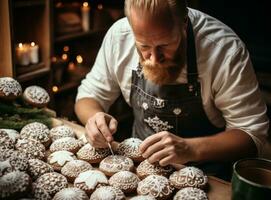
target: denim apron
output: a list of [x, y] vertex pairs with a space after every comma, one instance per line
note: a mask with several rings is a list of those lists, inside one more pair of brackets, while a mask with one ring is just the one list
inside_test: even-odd
[[[198, 75], [194, 37], [192, 26], [190, 21], [189, 21], [187, 33], [187, 84], [165, 85], [157, 85], [150, 81], [145, 79], [143, 74], [141, 65], [139, 64], [136, 70], [132, 70], [132, 81], [130, 99], [134, 114], [133, 137], [137, 137], [143, 140], [147, 137], [161, 131], [168, 131], [184, 138], [200, 137], [215, 134], [224, 130], [224, 127], [222, 128], [215, 127], [209, 120], [204, 110], [201, 95], [201, 86], [198, 80]], [[204, 170], [204, 172], [210, 175], [215, 175], [225, 179], [229, 178], [227, 172], [229, 168], [228, 163], [219, 163], [210, 162], [206, 163], [187, 163], [190, 165], [194, 165]]]

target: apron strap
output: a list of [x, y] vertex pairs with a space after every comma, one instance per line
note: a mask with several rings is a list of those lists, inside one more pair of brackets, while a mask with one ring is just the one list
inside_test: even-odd
[[187, 44], [188, 42], [187, 49], [187, 70], [188, 74], [187, 76], [188, 82], [189, 84], [193, 84], [193, 83], [197, 82], [198, 76], [197, 64], [196, 53], [194, 36], [193, 29], [190, 19], [188, 17], [188, 21], [187, 38]]

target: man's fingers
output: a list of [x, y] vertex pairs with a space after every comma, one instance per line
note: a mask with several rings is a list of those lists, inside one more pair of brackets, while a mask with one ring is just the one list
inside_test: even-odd
[[101, 133], [102, 135], [103, 133], [103, 135], [108, 142], [111, 142], [113, 138], [112, 139], [112, 135], [106, 122], [105, 115], [98, 115], [95, 122], [96, 122], [97, 127]]
[[159, 141], [148, 147], [147, 148], [142, 155], [144, 158], [148, 158], [153, 154], [156, 152], [157, 152], [163, 149], [164, 148], [164, 144], [163, 146], [161, 142], [160, 141], [162, 140]]
[[159, 161], [159, 165], [164, 166], [166, 166], [174, 162], [173, 156], [171, 155], [169, 155], [165, 157]]
[[148, 160], [150, 163], [154, 163], [163, 159], [169, 155], [167, 149], [163, 149], [151, 155], [148, 159]]
[[145, 139], [141, 144], [139, 149], [142, 154], [146, 151], [147, 148], [155, 143], [159, 142], [161, 139], [160, 134], [158, 133], [155, 134], [150, 136]]
[[116, 119], [112, 118], [109, 123], [109, 129], [111, 133], [112, 134], [113, 134], [117, 131], [117, 127], [118, 123]]

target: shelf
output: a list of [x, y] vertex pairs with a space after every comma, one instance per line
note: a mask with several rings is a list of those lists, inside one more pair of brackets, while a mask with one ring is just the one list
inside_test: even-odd
[[76, 88], [80, 85], [80, 81], [76, 82], [69, 82], [59, 86], [56, 87], [58, 87], [58, 91], [55, 93], [53, 94], [57, 95], [62, 94], [64, 92], [68, 92], [66, 91], [72, 90]]
[[42, 61], [41, 63], [31, 65], [25, 66], [16, 65], [16, 70], [17, 76], [25, 74], [25, 73], [34, 71], [45, 67], [45, 65]]
[[44, 6], [46, 5], [46, 1], [44, 0], [21, 0], [19, 1], [15, 1], [14, 4], [15, 8], [22, 8], [36, 6]]
[[100, 33], [105, 31], [105, 29], [101, 29], [103, 30], [90, 31], [86, 32], [78, 32], [65, 35], [56, 37], [55, 42], [58, 43], [70, 41], [77, 39], [79, 39], [85, 37], [91, 36], [91, 35]]
[[20, 82], [29, 81], [27, 80], [32, 80], [34, 78], [47, 74], [50, 72], [50, 68], [49, 67], [45, 67], [45, 66], [43, 67], [38, 69], [27, 73], [22, 74], [17, 76], [17, 80]]

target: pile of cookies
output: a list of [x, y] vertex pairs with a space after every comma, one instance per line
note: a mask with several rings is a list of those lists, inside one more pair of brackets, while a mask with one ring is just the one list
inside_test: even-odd
[[186, 167], [176, 172], [172, 166], [162, 167], [157, 164], [150, 164], [148, 160], [144, 160], [139, 151], [139, 146], [142, 141], [136, 138], [130, 138], [123, 141], [114, 149], [115, 155], [111, 155], [110, 150], [106, 148], [103, 149], [95, 148], [89, 144], [77, 139], [74, 130], [66, 125], [59, 126], [49, 129], [43, 124], [35, 122], [29, 124], [22, 128], [20, 132], [16, 132], [15, 130], [5, 129], [0, 130], [0, 199], [17, 199], [24, 198], [48, 200], [50, 199], [59, 200], [82, 200], [87, 199], [96, 200], [147, 199], [173, 199], [177, 200], [188, 199], [199, 199], [203, 200], [208, 199], [204, 191], [208, 182], [207, 177], [200, 169], [193, 167]]

